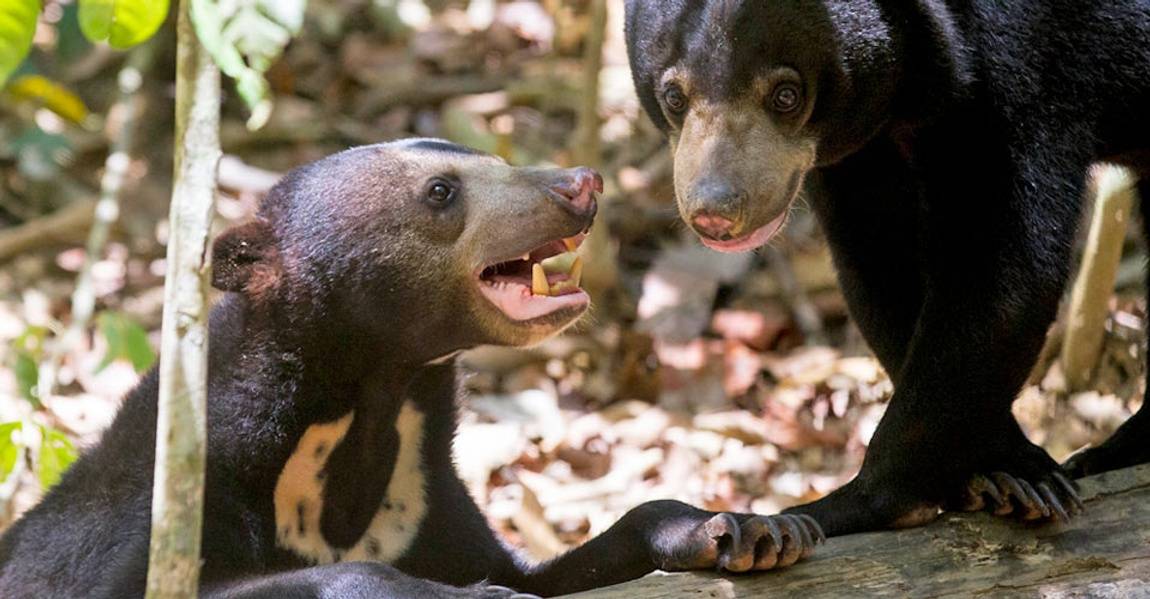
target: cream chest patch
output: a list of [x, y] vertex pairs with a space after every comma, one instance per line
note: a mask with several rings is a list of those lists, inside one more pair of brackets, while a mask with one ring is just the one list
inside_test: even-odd
[[336, 421], [312, 426], [307, 429], [283, 468], [274, 491], [277, 544], [319, 565], [341, 561], [373, 561], [392, 562], [404, 554], [413, 540], [426, 513], [425, 482], [421, 461], [424, 415], [406, 401], [397, 417], [396, 428], [400, 437], [398, 454], [392, 476], [382, 503], [362, 537], [350, 548], [343, 550], [330, 546], [322, 535], [320, 521], [323, 509], [323, 469], [331, 452], [347, 434], [354, 417], [354, 411]]

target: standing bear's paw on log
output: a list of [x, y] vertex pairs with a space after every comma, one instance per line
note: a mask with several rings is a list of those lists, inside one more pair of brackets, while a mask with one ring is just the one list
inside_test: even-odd
[[[856, 480], [821, 500], [792, 510], [815, 517], [830, 535], [926, 523], [946, 507], [987, 509], [1005, 516], [1044, 522], [1068, 519], [1081, 504], [1061, 467], [1023, 435], [1009, 409], [1036, 361], [1068, 276], [1088, 168], [1095, 161], [1116, 162], [1150, 175], [1150, 113], [1136, 109], [1150, 100], [1150, 3], [1137, 1], [1071, 3], [1016, 1], [867, 0], [762, 2], [628, 0], [626, 37], [635, 85], [645, 111], [670, 139], [678, 212], [708, 247], [725, 252], [750, 251], [771, 240], [783, 227], [793, 202], [804, 188], [826, 234], [852, 316], [894, 383], [894, 394]], [[1144, 407], [1105, 445], [1069, 463], [1075, 476], [1150, 460], [1150, 408]]]
[[1005, 472], [992, 472], [990, 476], [976, 475], [967, 485], [967, 494], [962, 504], [950, 507], [963, 511], [980, 511], [987, 510], [1001, 516], [1017, 513], [1022, 520], [1031, 521], [1053, 518], [1061, 522], [1069, 522], [1071, 517], [1084, 510], [1084, 505], [1073, 482], [1056, 470], [1048, 479], [1034, 484], [1025, 479], [1019, 479]]
[[[211, 314], [208, 386], [208, 445], [202, 554], [202, 594], [208, 598], [295, 597], [510, 597], [522, 592], [552, 596], [627, 581], [660, 567], [747, 570], [786, 566], [808, 553], [823, 535], [812, 521], [789, 516], [716, 515], [675, 502], [645, 503], [603, 534], [546, 564], [527, 566], [500, 543], [459, 478], [450, 454], [457, 420], [457, 381], [451, 355], [480, 344], [528, 346], [560, 333], [583, 315], [590, 299], [580, 287], [581, 263], [575, 252], [593, 221], [603, 180], [591, 169], [516, 168], [495, 157], [438, 140], [411, 140], [352, 149], [292, 171], [267, 195], [254, 221], [225, 231], [213, 246], [213, 286], [227, 292]], [[16, 597], [132, 597], [142, 595], [147, 572], [157, 395], [155, 370], [129, 394], [111, 427], [46, 496], [0, 539], [0, 595]]]

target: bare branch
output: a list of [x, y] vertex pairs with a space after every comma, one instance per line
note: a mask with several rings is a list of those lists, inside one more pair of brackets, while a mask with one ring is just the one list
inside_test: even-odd
[[161, 349], [155, 472], [147, 597], [152, 599], [196, 596], [199, 567], [206, 441], [206, 412], [208, 331], [207, 281], [210, 274], [206, 259], [220, 153], [219, 140], [220, 74], [210, 56], [195, 36], [189, 14], [190, 0], [182, 0], [179, 5], [177, 67], [175, 181], [171, 205]]
[[1135, 194], [1133, 187], [1136, 180], [1130, 172], [1119, 166], [1101, 165], [1093, 170], [1097, 198], [1081, 267], [1073, 288], [1067, 318], [1067, 325], [1061, 356], [1061, 361], [1068, 385], [1071, 390], [1081, 389], [1089, 385], [1102, 348], [1109, 301], [1113, 291], [1127, 226]]

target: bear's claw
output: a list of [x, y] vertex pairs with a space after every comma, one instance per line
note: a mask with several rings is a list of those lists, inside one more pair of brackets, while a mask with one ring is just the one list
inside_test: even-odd
[[712, 561], [715, 567], [730, 572], [760, 571], [789, 566], [811, 554], [816, 546], [824, 542], [826, 538], [822, 529], [813, 518], [803, 515], [789, 515], [767, 516], [720, 513], [709, 519], [702, 528], [709, 541], [699, 548], [692, 562]]
[[1062, 522], [1069, 522], [1072, 517], [1084, 510], [1084, 505], [1073, 483], [1059, 472], [1052, 473], [1047, 479], [1034, 484], [1025, 479], [1016, 477], [1006, 472], [994, 472], [988, 476], [976, 475], [967, 483], [966, 496], [960, 508], [968, 512], [988, 509], [999, 516], [1015, 514], [1022, 520], [1034, 521], [1052, 518]]

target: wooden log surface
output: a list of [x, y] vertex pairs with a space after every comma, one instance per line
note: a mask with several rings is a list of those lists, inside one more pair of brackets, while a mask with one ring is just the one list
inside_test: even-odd
[[721, 577], [711, 573], [655, 574], [636, 581], [576, 595], [583, 599], [798, 597], [805, 599], [855, 597], [941, 597], [1150, 598], [1150, 464], [1080, 480], [1086, 511], [1067, 525], [1030, 526], [982, 514], [945, 514], [929, 526], [914, 529], [854, 535], [830, 539], [813, 557], [788, 569], [754, 575]]

